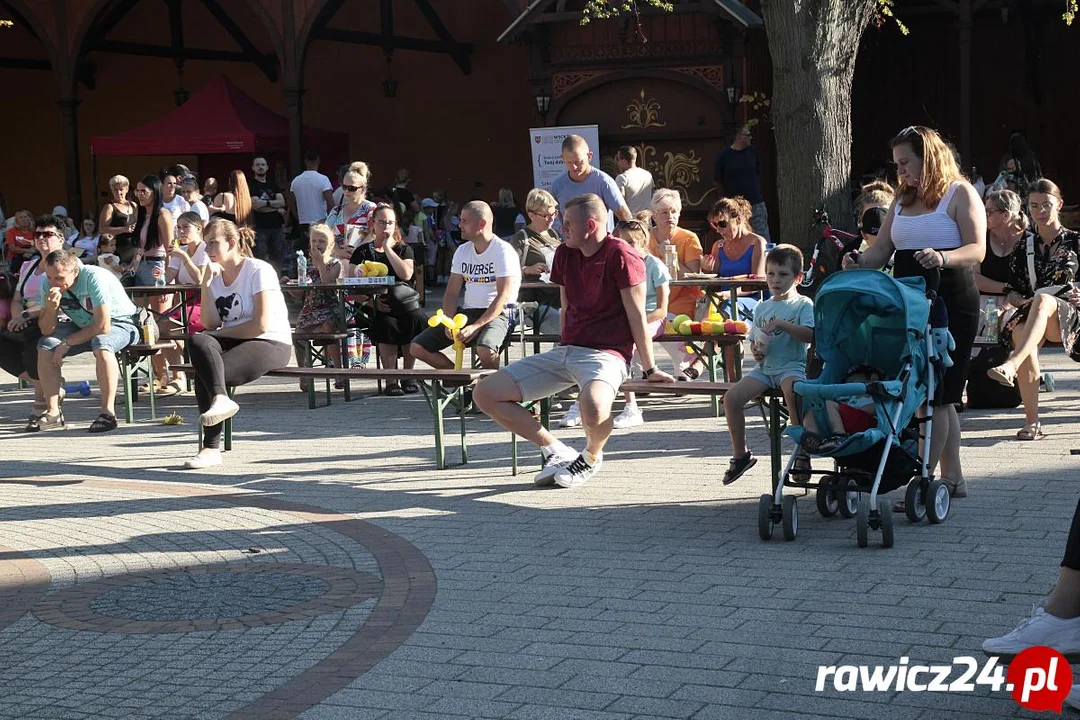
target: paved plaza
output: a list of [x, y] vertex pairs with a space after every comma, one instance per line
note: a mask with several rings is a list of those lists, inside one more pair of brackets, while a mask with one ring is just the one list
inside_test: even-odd
[[[1022, 423], [1019, 411], [965, 412], [963, 454], [971, 491], [941, 526], [911, 525], [897, 515], [897, 547], [857, 549], [854, 521], [817, 516], [812, 496], [800, 499], [800, 536], [794, 543], [757, 539], [756, 499], [769, 486], [767, 457], [732, 487], [719, 485], [730, 447], [726, 432], [704, 399], [644, 399], [646, 426], [613, 434], [602, 473], [577, 490], [532, 488], [538, 453], [522, 444], [524, 473], [511, 476], [509, 435], [481, 415], [468, 416], [470, 463], [436, 471], [430, 417], [422, 399], [373, 397], [374, 384], [362, 384], [362, 400], [309, 410], [294, 383], [266, 379], [240, 390], [235, 447], [222, 467], [200, 472], [177, 469], [194, 452], [197, 412], [192, 395], [162, 401], [158, 415], [178, 411], [186, 424], [169, 427], [146, 419], [99, 437], [84, 432], [97, 412], [97, 397], [67, 399], [68, 431], [22, 434], [29, 394], [9, 384], [0, 392], [0, 718], [280, 718], [331, 719], [511, 718], [525, 720], [665, 718], [887, 718], [925, 720], [1031, 716], [1004, 693], [814, 692], [818, 665], [947, 662], [968, 654], [982, 662], [981, 641], [1012, 628], [1052, 587], [1076, 502], [1080, 439], [1077, 367], [1057, 349], [1044, 357], [1058, 388], [1043, 398], [1048, 438], [1029, 444], [1010, 439]], [[760, 416], [749, 413], [751, 446], [762, 455], [769, 447]], [[68, 381], [92, 379], [92, 366], [82, 357], [67, 366]], [[582, 432], [558, 430], [559, 437], [580, 449]]]

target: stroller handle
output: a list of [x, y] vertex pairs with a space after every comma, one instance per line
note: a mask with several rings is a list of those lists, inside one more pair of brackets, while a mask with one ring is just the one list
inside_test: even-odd
[[926, 296], [931, 302], [937, 297], [941, 281], [941, 271], [940, 267], [935, 267], [927, 270], [924, 276], [926, 284]]

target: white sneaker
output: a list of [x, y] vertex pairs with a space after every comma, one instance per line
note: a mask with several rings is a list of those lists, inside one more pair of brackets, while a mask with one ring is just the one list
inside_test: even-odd
[[200, 424], [204, 426], [212, 426], [217, 425], [232, 417], [238, 412], [239, 408], [238, 404], [225, 395], [216, 395], [209, 409], [200, 415]]
[[575, 401], [569, 408], [559, 422], [559, 426], [564, 428], [573, 427], [577, 427], [581, 425], [580, 411], [578, 402]]
[[642, 412], [636, 404], [632, 404], [626, 406], [622, 412], [614, 418], [613, 425], [615, 429], [624, 429], [639, 426], [644, 424]]
[[602, 459], [598, 458], [595, 464], [591, 464], [585, 459], [583, 451], [573, 462], [558, 470], [555, 474], [555, 483], [564, 488], [573, 488], [581, 485], [598, 472], [602, 464]]
[[203, 469], [223, 464], [223, 461], [220, 451], [214, 450], [204, 450], [184, 462], [184, 469]]
[[578, 455], [568, 448], [567, 451], [562, 453], [554, 453], [543, 459], [544, 463], [544, 467], [534, 478], [534, 485], [543, 487], [547, 486], [551, 486], [555, 484], [555, 476], [558, 471], [572, 463], [576, 459]]
[[1036, 607], [1029, 618], [1022, 620], [1012, 632], [1000, 637], [987, 639], [982, 646], [983, 651], [989, 655], [1013, 656], [1030, 647], [1037, 646], [1048, 646], [1060, 652], [1071, 662], [1080, 661], [1080, 618], [1062, 619], [1048, 613], [1041, 607]]
[[1064, 700], [1064, 704], [1076, 710], [1080, 710], [1080, 684], [1073, 685], [1070, 691]]

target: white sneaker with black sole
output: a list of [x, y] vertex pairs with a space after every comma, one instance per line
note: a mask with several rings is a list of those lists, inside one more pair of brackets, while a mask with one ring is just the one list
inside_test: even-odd
[[555, 475], [562, 468], [572, 463], [579, 456], [568, 448], [566, 453], [554, 453], [545, 456], [543, 449], [541, 452], [544, 466], [540, 472], [534, 477], [534, 485], [543, 487], [555, 485]]
[[1036, 607], [1029, 618], [1022, 620], [1015, 629], [1003, 636], [988, 639], [981, 645], [985, 654], [993, 656], [1012, 657], [1032, 646], [1047, 646], [1060, 652], [1070, 662], [1080, 662], [1080, 618], [1063, 619], [1050, 614], [1040, 607]]
[[559, 469], [555, 474], [555, 483], [559, 486], [565, 488], [571, 488], [580, 486], [597, 473], [602, 465], [602, 459], [598, 457], [594, 464], [589, 464], [583, 453], [567, 465]]

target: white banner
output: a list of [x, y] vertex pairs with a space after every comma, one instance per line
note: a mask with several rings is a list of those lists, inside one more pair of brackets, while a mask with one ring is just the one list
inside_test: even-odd
[[597, 125], [536, 128], [529, 129], [532, 155], [533, 177], [533, 187], [550, 191], [551, 184], [557, 177], [566, 172], [561, 156], [561, 145], [567, 135], [576, 134], [583, 137], [594, 155], [593, 166], [599, 168], [599, 138]]

